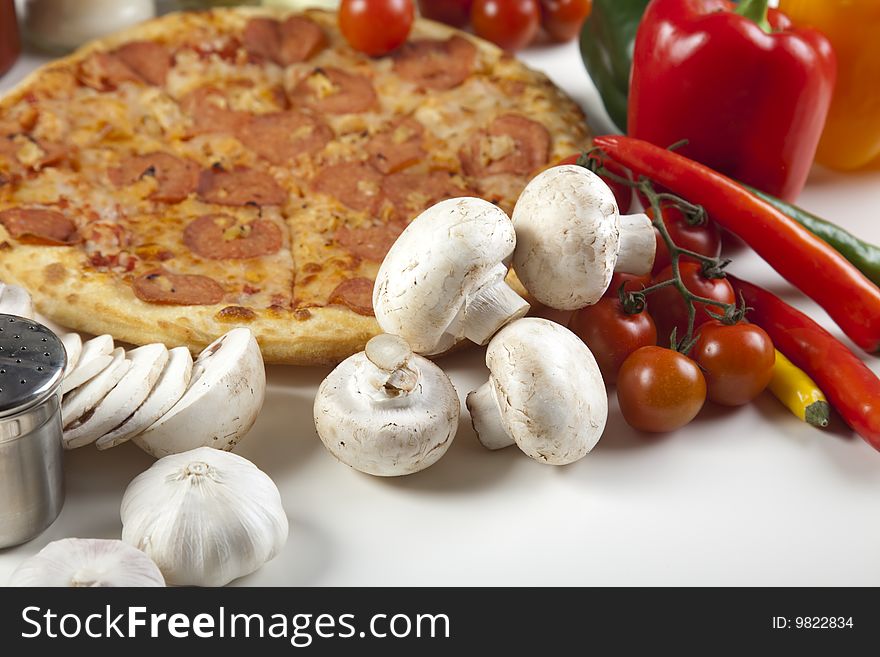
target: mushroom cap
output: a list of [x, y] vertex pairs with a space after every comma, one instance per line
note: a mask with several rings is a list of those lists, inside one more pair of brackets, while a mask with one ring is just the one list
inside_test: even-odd
[[383, 398], [375, 386], [378, 369], [367, 357], [364, 351], [344, 360], [320, 385], [314, 404], [314, 417], [319, 436], [328, 450], [339, 460], [357, 470], [376, 476], [395, 476], [411, 474], [430, 466], [444, 455], [457, 431], [460, 409], [458, 396], [448, 377], [437, 365], [415, 354], [406, 366], [418, 374], [418, 383], [411, 393]]
[[454, 329], [447, 331], [459, 317], [466, 300], [493, 278], [502, 277], [507, 271], [499, 271], [498, 264], [508, 264], [517, 241], [513, 223], [503, 210], [485, 200], [471, 197], [462, 197], [443, 201], [427, 209], [408, 225], [392, 246], [379, 269], [373, 293], [373, 305], [376, 318], [383, 331], [400, 336], [406, 340], [415, 352], [426, 354], [440, 353], [450, 348], [462, 337]]
[[232, 450], [255, 423], [264, 401], [266, 381], [264, 365], [260, 349], [251, 331], [246, 328], [240, 327], [231, 330], [213, 342], [200, 353], [192, 368], [189, 386], [175, 405], [158, 420], [133, 440], [141, 449], [158, 458], [206, 446], [222, 450]]
[[506, 430], [524, 453], [537, 460], [555, 465], [562, 465], [578, 460], [590, 451], [602, 435], [608, 415], [607, 391], [595, 358], [587, 346], [574, 334], [563, 326], [542, 318], [524, 318], [505, 326], [489, 343], [486, 354], [486, 363], [491, 372], [490, 381], [499, 404], [501, 420]]
[[617, 204], [610, 188], [595, 173], [576, 165], [564, 165], [548, 169], [535, 177], [525, 188], [516, 203], [512, 217], [518, 241], [513, 258], [513, 268], [526, 289], [540, 302], [555, 309], [574, 310], [595, 303], [604, 293], [611, 281], [620, 248], [621, 223]]

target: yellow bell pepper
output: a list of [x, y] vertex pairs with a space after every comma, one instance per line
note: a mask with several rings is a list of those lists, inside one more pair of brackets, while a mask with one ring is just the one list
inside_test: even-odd
[[837, 58], [837, 81], [833, 99], [816, 157], [818, 162], [834, 169], [849, 170], [863, 167], [880, 157], [880, 0], [780, 0], [779, 9], [797, 25], [811, 27], [823, 33], [832, 42]]
[[803, 421], [818, 427], [826, 427], [829, 422], [830, 407], [823, 393], [808, 375], [797, 367], [777, 349], [772, 378], [768, 388], [784, 405]]

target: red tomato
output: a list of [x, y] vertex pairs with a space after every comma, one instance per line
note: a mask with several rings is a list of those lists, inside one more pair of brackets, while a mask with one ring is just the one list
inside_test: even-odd
[[462, 27], [466, 25], [470, 18], [471, 7], [473, 0], [419, 0], [419, 4], [420, 12], [424, 17], [457, 27]]
[[[612, 191], [618, 204], [619, 210], [622, 215], [628, 213], [631, 207], [632, 199], [632, 188], [624, 184], [602, 177], [602, 179], [609, 187]], [[628, 177], [626, 170], [615, 163], [607, 160], [603, 165], [613, 173], [622, 177]], [[581, 154], [575, 154], [567, 157], [558, 162], [555, 166], [570, 164], [576, 164]], [[597, 159], [597, 155], [591, 153], [591, 159]]]
[[514, 51], [525, 47], [535, 38], [540, 24], [540, 10], [538, 0], [474, 0], [471, 12], [471, 19], [475, 33], [479, 36], [492, 42], [505, 50]]
[[[701, 226], [693, 226], [689, 224], [685, 216], [677, 206], [663, 207], [663, 218], [668, 232], [673, 242], [679, 247], [710, 257], [719, 257], [721, 250], [721, 233], [717, 225], [710, 221]], [[657, 247], [653, 271], [658, 272], [670, 264], [670, 256], [665, 242], [659, 232], [655, 229]], [[696, 261], [692, 257], [684, 255], [680, 261]], [[653, 213], [650, 207], [645, 212], [653, 220]]]
[[368, 55], [375, 57], [385, 55], [402, 45], [408, 37], [414, 18], [414, 8], [412, 0], [342, 0], [338, 16], [340, 30], [353, 48]]
[[606, 297], [619, 298], [619, 291], [622, 284], [626, 292], [630, 292], [639, 291], [649, 286], [651, 282], [651, 275], [638, 275], [619, 272], [615, 272], [612, 277], [611, 282], [604, 295]]
[[[668, 345], [672, 329], [677, 327], [677, 336], [679, 340], [684, 337], [687, 329], [687, 305], [683, 297], [676, 287], [670, 286], [648, 295], [648, 309], [655, 321], [657, 327], [659, 344]], [[693, 262], [681, 262], [679, 268], [683, 284], [691, 293], [727, 304], [735, 304], [736, 298], [732, 286], [725, 278], [710, 279], [703, 275], [701, 265]], [[717, 314], [723, 314], [723, 308], [713, 305], [696, 304], [695, 328], [713, 319], [705, 312], [707, 308]], [[659, 283], [673, 278], [671, 266], [667, 266], [654, 277], [653, 284]]]
[[592, 9], [593, 0], [541, 0], [542, 23], [545, 30], [552, 39], [559, 42], [569, 41], [579, 34], [583, 23], [590, 14]]
[[625, 360], [618, 373], [617, 394], [620, 408], [624, 418], [633, 428], [649, 432], [666, 432], [675, 430], [689, 423], [698, 414], [706, 400], [706, 382], [700, 369], [694, 361], [678, 352], [656, 346], [646, 346], [635, 351]]
[[743, 322], [730, 326], [714, 320], [702, 325], [698, 341], [691, 353], [704, 372], [707, 382], [709, 399], [719, 404], [730, 406], [738, 406], [750, 402], [764, 390], [771, 380], [775, 363], [775, 350], [772, 340], [765, 331], [756, 325]]
[[584, 341], [593, 353], [599, 366], [606, 384], [616, 383], [618, 371], [624, 360], [634, 351], [644, 346], [656, 345], [656, 330], [653, 320], [647, 312], [628, 314], [624, 311], [618, 298], [604, 297], [595, 304], [576, 311], [569, 322], [569, 328]]

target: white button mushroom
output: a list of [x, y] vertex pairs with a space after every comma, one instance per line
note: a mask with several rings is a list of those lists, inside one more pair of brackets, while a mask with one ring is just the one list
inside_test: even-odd
[[431, 361], [413, 354], [408, 344], [397, 336], [383, 334], [370, 339], [365, 350], [346, 359], [322, 382], [317, 394], [314, 407], [315, 424], [319, 435], [328, 450], [342, 462], [362, 472], [379, 476], [407, 475], [429, 467], [446, 452], [457, 430], [460, 408], [457, 393], [445, 373]]
[[124, 349], [120, 347], [113, 350], [110, 363], [103, 370], [79, 387], [63, 396], [61, 411], [63, 428], [67, 429], [83, 418], [102, 401], [130, 369], [132, 362], [126, 359]]
[[0, 282], [0, 314], [8, 314], [26, 318], [33, 319], [34, 315], [34, 309], [31, 297], [25, 289], [18, 286], [7, 284]]
[[486, 363], [490, 370], [490, 380], [467, 397], [467, 406], [480, 442], [489, 449], [499, 449], [516, 443], [522, 451], [537, 461], [555, 465], [572, 463], [586, 455], [598, 441], [604, 430], [608, 413], [607, 393], [599, 368], [591, 352], [577, 336], [562, 326], [542, 318], [524, 318], [507, 325], [490, 341], [486, 354]]
[[262, 407], [265, 395], [265, 369], [260, 349], [251, 331], [246, 328], [236, 328], [219, 338], [201, 352], [193, 366], [190, 386], [176, 404], [146, 431], [132, 439], [137, 445], [157, 458], [205, 446], [230, 451], [252, 427]]
[[513, 268], [526, 289], [544, 305], [561, 310], [574, 310], [596, 303], [607, 289], [615, 271], [641, 275], [649, 273], [653, 267], [656, 245], [655, 234], [650, 220], [643, 213], [621, 217], [613, 193], [600, 177], [582, 166], [565, 165], [548, 169], [537, 176], [525, 187], [516, 204], [512, 216], [518, 242], [513, 257]]
[[[64, 395], [76, 389], [99, 374], [107, 368], [113, 360], [114, 342], [110, 335], [105, 334], [93, 338], [82, 344], [79, 356], [74, 366], [69, 363], [65, 371], [61, 390]], [[63, 340], [66, 349], [69, 342]]]
[[50, 543], [37, 554], [24, 562], [13, 572], [9, 585], [13, 587], [165, 587], [165, 581], [157, 565], [142, 551], [119, 540], [67, 538]]
[[428, 355], [443, 353], [464, 337], [484, 345], [501, 326], [525, 314], [530, 306], [505, 281], [516, 238], [512, 222], [501, 209], [482, 199], [465, 197], [445, 200], [427, 209], [406, 228], [390, 249], [379, 270], [374, 288], [373, 303], [376, 318], [383, 331], [403, 337], [416, 353]]

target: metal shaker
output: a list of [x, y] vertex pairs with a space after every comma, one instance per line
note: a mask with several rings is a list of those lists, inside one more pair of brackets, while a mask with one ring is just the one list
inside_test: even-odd
[[53, 523], [60, 511], [64, 500], [62, 463], [63, 459], [60, 385], [66, 363], [65, 349], [57, 336], [39, 323], [12, 315], [0, 314], [0, 548], [16, 545], [32, 539]]

